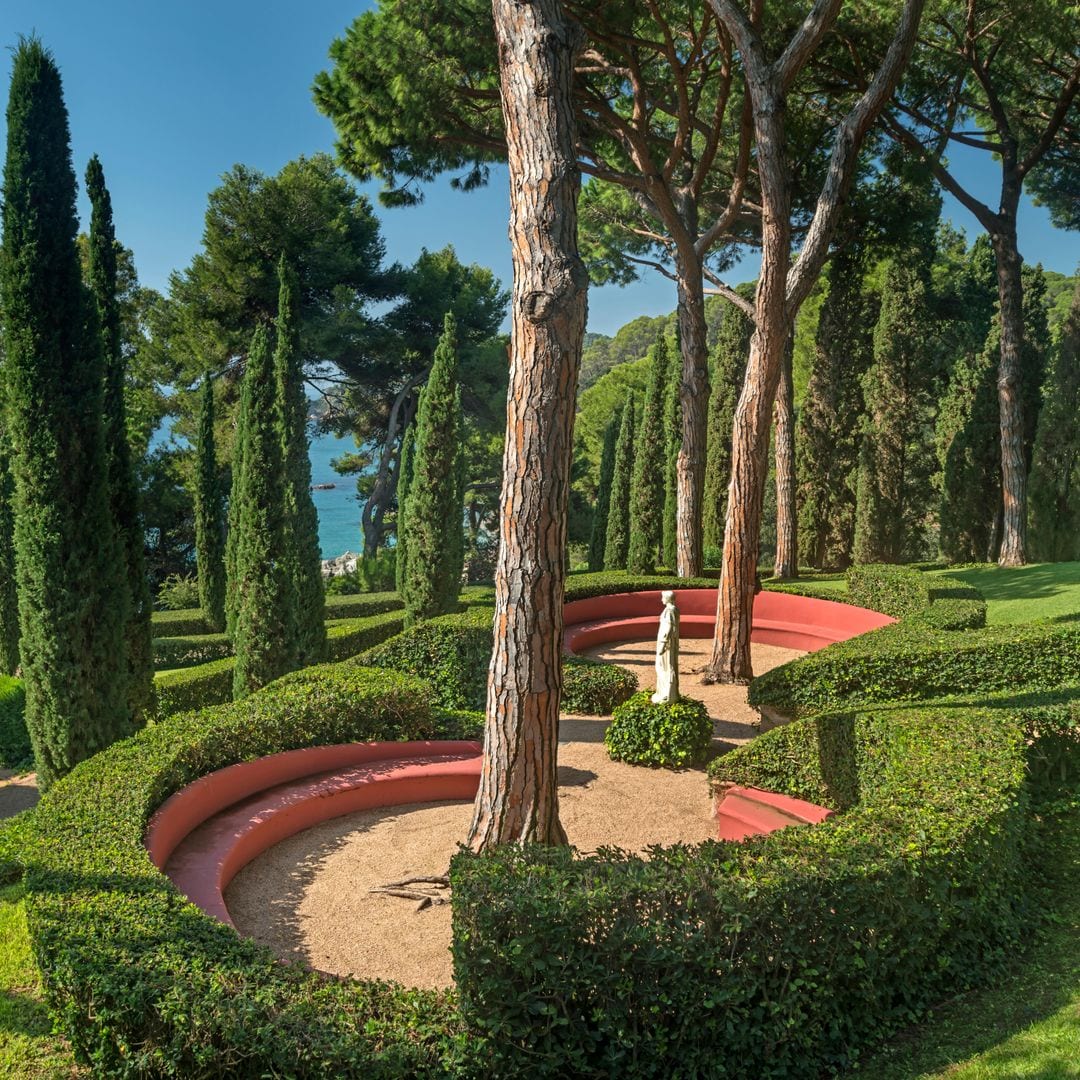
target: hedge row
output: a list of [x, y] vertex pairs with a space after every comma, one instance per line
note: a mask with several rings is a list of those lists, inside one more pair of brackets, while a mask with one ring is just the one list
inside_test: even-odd
[[233, 651], [232, 643], [226, 635], [222, 634], [202, 634], [194, 636], [158, 637], [153, 638], [154, 666], [159, 670], [184, 668], [219, 660], [232, 655]]
[[968, 692], [1012, 689], [1049, 690], [1080, 681], [1080, 622], [987, 627], [959, 632], [939, 630], [918, 618], [905, 620], [817, 652], [764, 673], [752, 682], [747, 700], [754, 706], [767, 706], [789, 716], [802, 716], [854, 702], [912, 701]]
[[935, 1002], [985, 978], [1025, 936], [1026, 850], [1034, 818], [1027, 813], [1024, 731], [1019, 723], [981, 709], [930, 708], [857, 713], [778, 729], [716, 762], [712, 775], [850, 807], [821, 826], [786, 830], [743, 843], [650, 849], [648, 859], [613, 850], [582, 858], [567, 850], [507, 847], [481, 859], [462, 851], [452, 862], [455, 974], [465, 1020], [490, 1041], [496, 1076], [808, 1076], [843, 1070], [867, 1044], [909, 1023]]
[[920, 571], [901, 565], [875, 564], [851, 566], [846, 573], [849, 594], [857, 604], [898, 619], [918, 612], [929, 606], [931, 601], [930, 588], [931, 579]]
[[157, 637], [190, 637], [213, 633], [212, 629], [206, 622], [202, 612], [199, 608], [173, 610], [154, 611], [151, 617], [153, 634]]
[[677, 578], [674, 574], [642, 575], [633, 575], [625, 571], [603, 571], [590, 573], [577, 573], [568, 575], [565, 585], [565, 601], [567, 602], [616, 593], [671, 589], [718, 588], [718, 581], [714, 578]]
[[0, 675], [0, 766], [15, 769], [25, 767], [32, 761], [33, 753], [24, 718], [25, 694], [22, 681], [13, 677]]
[[404, 609], [404, 602], [396, 592], [382, 592], [347, 595], [330, 595], [325, 598], [325, 618], [329, 620], [362, 618]]
[[404, 625], [403, 611], [393, 610], [360, 618], [341, 619], [327, 622], [326, 659], [333, 662], [351, 658], [401, 632]]
[[985, 627], [987, 614], [986, 602], [981, 599], [934, 599], [931, 605], [910, 618], [928, 627], [938, 630], [949, 630], [956, 631], [978, 629]]
[[84, 762], [50, 789], [33, 815], [34, 857], [27, 871], [29, 929], [48, 1000], [78, 1057], [100, 1075], [384, 1077], [449, 1075], [465, 1052], [464, 1031], [450, 994], [328, 978], [279, 961], [265, 948], [243, 938], [187, 903], [152, 865], [141, 841], [150, 814], [171, 794], [198, 777], [237, 762], [299, 747], [357, 741], [459, 737], [470, 718], [464, 714], [441, 715], [429, 686], [408, 676], [346, 664], [317, 666], [286, 676], [241, 702], [168, 718]]

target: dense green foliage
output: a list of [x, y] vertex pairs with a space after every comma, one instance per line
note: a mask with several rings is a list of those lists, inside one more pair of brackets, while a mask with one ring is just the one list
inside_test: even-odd
[[563, 687], [560, 702], [561, 711], [591, 715], [610, 715], [614, 709], [633, 695], [638, 687], [638, 679], [633, 673], [618, 665], [601, 662], [578, 656], [568, 655], [563, 657]]
[[236, 613], [231, 634], [235, 649], [234, 696], [239, 699], [297, 666], [295, 598], [287, 576], [285, 561], [284, 507], [282, 497], [282, 449], [278, 425], [274, 378], [266, 331], [256, 329], [249, 354], [243, 389], [244, 442], [240, 481], [236, 489], [236, 533], [232, 588]]
[[325, 606], [326, 618], [331, 620], [356, 618], [393, 611], [403, 610], [404, 603], [399, 594], [392, 592], [374, 592], [328, 597]]
[[128, 611], [124, 561], [110, 512], [103, 408], [104, 376], [102, 345], [94, 302], [82, 283], [76, 243], [75, 180], [70, 158], [68, 123], [57, 66], [39, 41], [30, 39], [15, 49], [7, 114], [7, 150], [3, 176], [3, 245], [0, 251], [0, 310], [4, 312], [3, 330], [6, 430], [14, 478], [14, 538], [27, 718], [41, 785], [47, 787], [79, 762], [133, 730], [128, 700], [128, 669], [124, 633]]
[[129, 440], [125, 398], [127, 366], [123, 350], [118, 285], [117, 258], [119, 246], [116, 240], [111, 201], [99, 159], [94, 155], [87, 166], [86, 188], [91, 204], [88, 270], [89, 285], [97, 306], [104, 360], [104, 387], [103, 410], [109, 502], [117, 540], [125, 565], [123, 606], [125, 610], [124, 636], [126, 652], [128, 706], [132, 724], [139, 726], [152, 707], [153, 669], [150, 622], [152, 606], [144, 555], [145, 531], [141, 513], [139, 490]]
[[25, 694], [22, 681], [10, 676], [0, 675], [0, 767], [9, 768], [18, 768], [27, 766], [32, 762], [33, 754], [25, 722]]
[[9, 451], [0, 436], [0, 674], [14, 675], [20, 664], [19, 643], [20, 635], [14, 547], [14, 515], [13, 508], [14, 484], [10, 468]]
[[214, 387], [209, 374], [203, 375], [196, 452], [194, 499], [196, 553], [200, 608], [207, 623], [216, 630], [225, 630], [225, 593], [226, 589], [224, 556], [225, 538], [224, 506], [214, 433]]
[[864, 564], [850, 568], [845, 575], [849, 594], [854, 603], [898, 619], [920, 611], [930, 604], [932, 583], [922, 572], [910, 567], [885, 564]]
[[404, 615], [400, 610], [373, 615], [329, 621], [326, 625], [326, 657], [328, 661], [337, 662], [353, 657], [380, 644], [403, 630], [405, 623]]
[[155, 637], [182, 636], [194, 636], [216, 632], [213, 627], [208, 623], [201, 608], [187, 608], [183, 609], [157, 611], [152, 614], [152, 626]]
[[397, 488], [397, 504], [395, 538], [395, 588], [398, 594], [403, 595], [408, 554], [408, 496], [414, 465], [416, 424], [409, 426], [402, 440], [399, 463], [399, 478]]
[[627, 396], [623, 407], [615, 453], [603, 564], [605, 571], [622, 570], [626, 568], [631, 526], [631, 497], [637, 434], [637, 412], [635, 395], [631, 392]]
[[153, 653], [156, 668], [163, 671], [191, 667], [233, 656], [233, 645], [225, 633], [211, 633], [191, 636], [157, 637], [153, 638]]
[[703, 703], [684, 697], [672, 704], [653, 704], [650, 689], [636, 694], [614, 709], [611, 722], [604, 734], [604, 743], [610, 758], [630, 764], [678, 769], [701, 763], [707, 754], [713, 731], [713, 723]]
[[462, 572], [463, 497], [460, 464], [462, 430], [458, 386], [458, 365], [455, 318], [449, 311], [418, 406], [412, 473], [408, 484], [406, 539], [407, 556], [402, 591], [409, 623], [449, 613], [456, 607]]
[[605, 431], [603, 447], [600, 463], [598, 485], [593, 518], [588, 557], [588, 567], [591, 572], [598, 572], [603, 570], [615, 464], [616, 445], [621, 425], [622, 410], [618, 409], [612, 414]]
[[283, 473], [282, 493], [283, 512], [281, 553], [289, 594], [288, 605], [294, 615], [290, 633], [297, 666], [307, 666], [323, 659], [325, 650], [324, 598], [317, 514], [311, 494], [311, 467], [307, 429], [308, 404], [306, 399], [300, 339], [300, 305], [298, 276], [282, 255], [278, 270], [280, 284], [273, 369]]
[[[676, 347], [674, 356], [669, 364], [667, 384], [665, 391], [664, 418], [665, 457], [664, 496], [661, 564], [671, 570], [677, 567], [678, 459], [683, 440], [682, 421], [682, 410], [680, 392], [682, 375], [681, 364], [681, 348]], [[602, 568], [598, 564], [595, 569]]]
[[645, 574], [652, 573], [662, 552], [665, 494], [667, 437], [664, 425], [666, 392], [670, 359], [666, 337], [660, 336], [652, 349], [652, 368], [640, 426], [635, 433], [635, 453], [632, 474], [630, 500], [630, 533], [627, 554], [626, 568], [630, 573]]

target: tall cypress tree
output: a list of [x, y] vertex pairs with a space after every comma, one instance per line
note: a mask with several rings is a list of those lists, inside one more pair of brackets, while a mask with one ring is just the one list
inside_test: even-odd
[[325, 608], [317, 514], [311, 494], [311, 470], [307, 429], [307, 403], [304, 386], [299, 336], [299, 300], [295, 272], [287, 265], [283, 256], [279, 263], [279, 298], [274, 365], [284, 482], [284, 553], [287, 575], [293, 595], [289, 608], [295, 615], [294, 627], [296, 658], [301, 667], [323, 660], [326, 645]]
[[603, 569], [608, 522], [611, 500], [616, 448], [622, 413], [621, 407], [611, 416], [605, 431], [599, 471], [597, 496], [591, 533], [588, 560], [589, 571], [595, 572]]
[[82, 283], [76, 244], [76, 184], [70, 158], [68, 122], [59, 72], [52, 57], [37, 40], [22, 41], [15, 52], [7, 114], [7, 150], [3, 178], [3, 245], [0, 251], [0, 307], [3, 317], [7, 432], [13, 452], [15, 526], [14, 539], [27, 722], [41, 784], [46, 787], [81, 761], [133, 730], [128, 702], [128, 671], [124, 632], [127, 615], [124, 560], [110, 513], [103, 407], [104, 359], [95, 303]]
[[237, 550], [240, 534], [240, 524], [241, 490], [250, 404], [250, 385], [246, 377], [241, 385], [239, 405], [236, 411], [233, 435], [230, 493], [227, 514], [227, 529], [225, 551], [225, 567], [226, 581], [225, 604], [226, 632], [230, 639], [234, 639], [238, 603], [237, 584]]
[[194, 498], [196, 550], [200, 605], [205, 620], [216, 632], [225, 628], [225, 566], [224, 557], [225, 535], [224, 508], [214, 434], [214, 391], [211, 377], [208, 373], [203, 379], [200, 405]]
[[681, 367], [678, 359], [681, 355], [681, 350], [676, 348], [675, 359], [669, 364], [664, 413], [665, 451], [665, 497], [663, 513], [662, 544], [662, 560], [664, 566], [674, 571], [677, 563], [677, 511], [678, 501], [677, 462], [682, 443], [682, 413], [680, 395]]
[[128, 440], [125, 400], [126, 362], [122, 348], [120, 314], [117, 293], [117, 248], [111, 202], [99, 159], [94, 155], [87, 166], [86, 186], [92, 209], [89, 239], [89, 283], [97, 303], [104, 353], [104, 418], [110, 504], [117, 534], [126, 562], [127, 612], [125, 635], [129, 673], [128, 698], [133, 723], [141, 724], [152, 707], [154, 667], [151, 620], [152, 604], [145, 564], [145, 532], [142, 520], [139, 490]]
[[415, 423], [409, 425], [402, 439], [399, 462], [396, 496], [397, 500], [395, 558], [395, 586], [399, 595], [403, 595], [408, 552], [407, 515], [407, 504], [409, 488], [412, 476], [415, 446], [415, 434], [416, 430]]
[[863, 380], [866, 411], [859, 463], [854, 557], [856, 562], [897, 562], [924, 555], [928, 509], [931, 501], [934, 463], [930, 439], [934, 393], [934, 360], [924, 261], [915, 254], [891, 258], [885, 271], [880, 314], [874, 331], [874, 363]]
[[9, 452], [4, 441], [0, 440], [0, 673], [14, 675], [20, 665], [18, 600], [15, 575], [14, 520], [13, 508], [14, 486], [9, 460]]
[[666, 338], [661, 330], [654, 345], [652, 367], [638, 439], [632, 482], [630, 517], [630, 536], [627, 559], [627, 571], [634, 573], [653, 573], [662, 547], [666, 471], [665, 467], [666, 433], [664, 429], [665, 397], [669, 356]]
[[722, 548], [727, 508], [728, 487], [730, 482], [732, 433], [735, 409], [741, 389], [748, 355], [752, 328], [750, 319], [734, 304], [728, 303], [719, 330], [713, 357], [712, 387], [708, 413], [707, 458], [703, 516], [703, 545], [716, 550]]
[[295, 598], [287, 573], [284, 494], [281, 439], [272, 363], [267, 332], [259, 326], [253, 337], [244, 379], [243, 395], [246, 408], [242, 465], [235, 495], [237, 503], [233, 593], [235, 609], [233, 640], [236, 657], [233, 688], [235, 700], [242, 698], [298, 665], [293, 630], [296, 623]]
[[604, 570], [621, 570], [626, 568], [630, 534], [630, 506], [631, 484], [634, 470], [635, 444], [637, 428], [637, 411], [635, 394], [629, 392], [623, 409], [615, 453], [604, 556]]
[[408, 624], [454, 610], [460, 589], [460, 543], [452, 535], [463, 530], [463, 507], [461, 502], [458, 457], [461, 451], [457, 374], [458, 361], [455, 318], [449, 311], [444, 319], [444, 331], [437, 345], [430, 373], [419, 399], [412, 473], [408, 489], [407, 520], [408, 553], [403, 586]]

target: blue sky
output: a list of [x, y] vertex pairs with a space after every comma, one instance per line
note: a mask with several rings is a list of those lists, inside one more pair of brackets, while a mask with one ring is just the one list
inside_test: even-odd
[[[202, 0], [157, 4], [137, 0], [1, 0], [0, 43], [7, 51], [21, 34], [36, 32], [54, 53], [62, 71], [71, 119], [74, 163], [80, 178], [92, 153], [100, 155], [112, 195], [119, 239], [133, 249], [142, 282], [164, 290], [170, 271], [184, 267], [199, 248], [207, 195], [227, 169], [240, 162], [273, 173], [295, 156], [332, 149], [333, 129], [313, 106], [309, 89], [315, 74], [327, 65], [328, 44], [370, 3], [359, 0], [310, 0], [302, 6], [277, 0]], [[432, 186], [422, 207], [379, 211], [390, 260], [412, 263], [423, 245], [433, 250], [452, 242], [462, 260], [489, 265], [508, 286], [511, 272], [506, 227], [508, 212], [505, 173], [497, 170], [488, 189], [467, 194], [451, 191], [445, 182]], [[645, 280], [626, 288], [591, 289], [589, 329], [610, 333], [636, 315], [666, 313], [675, 307], [672, 283], [650, 272]], [[1075, 271], [1080, 250], [1076, 235], [1052, 230], [1044, 211], [1025, 205], [1020, 222], [1021, 249], [1026, 259], [1070, 275]], [[994, 199], [995, 169], [977, 150], [955, 163], [960, 174], [981, 197]], [[968, 214], [950, 201], [945, 212], [972, 237], [979, 231]], [[0, 54], [5, 99], [11, 52]], [[753, 275], [751, 265], [731, 274], [732, 280]]]

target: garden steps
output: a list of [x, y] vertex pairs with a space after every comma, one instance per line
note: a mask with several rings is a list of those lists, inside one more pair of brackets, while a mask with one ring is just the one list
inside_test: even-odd
[[722, 786], [716, 797], [715, 807], [718, 835], [720, 840], [739, 841], [757, 835], [765, 835], [786, 827], [820, 823], [832, 815], [833, 811], [809, 802], [769, 791], [730, 784]]

